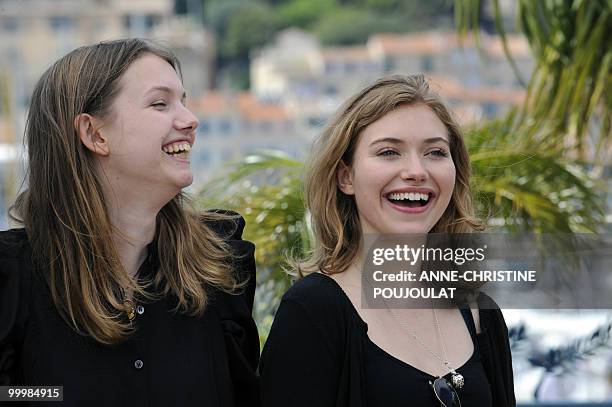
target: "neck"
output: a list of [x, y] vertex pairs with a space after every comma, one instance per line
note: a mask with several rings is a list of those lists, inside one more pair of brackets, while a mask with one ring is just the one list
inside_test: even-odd
[[161, 209], [181, 191], [174, 188], [160, 186], [137, 180], [116, 171], [112, 166], [102, 159], [98, 164], [103, 193], [107, 208], [109, 218], [113, 228], [113, 241], [118, 252], [119, 259], [129, 276], [134, 277], [147, 255], [147, 245], [154, 239], [156, 230], [156, 218]]
[[147, 255], [147, 246], [154, 238], [155, 234], [156, 220], [155, 216], [148, 216], [138, 215], [132, 217], [124, 214], [111, 220], [116, 231], [113, 238], [122, 264], [130, 277], [134, 277]]
[[[420, 298], [400, 298], [383, 301], [373, 297], [374, 290], [383, 288], [426, 289], [433, 287], [431, 283], [419, 281], [423, 265], [420, 259], [415, 259], [410, 261], [402, 260], [390, 260], [380, 265], [375, 265], [372, 254], [361, 251], [355, 258], [344, 272], [332, 275], [345, 291], [350, 290], [354, 296], [359, 294], [362, 305], [364, 300], [374, 308], [399, 308], [415, 310], [422, 309], [430, 309], [430, 301], [425, 301]], [[376, 280], [374, 271], [382, 272], [384, 276], [392, 276], [407, 272], [415, 277], [410, 281], [398, 281], [381, 279], [381, 274], [377, 273]], [[380, 241], [370, 247], [370, 250], [377, 248], [391, 248], [396, 246], [396, 239], [393, 243]], [[406, 244], [410, 247], [419, 247], [420, 240], [413, 240]], [[366, 297], [362, 298], [365, 293]]]
[[150, 201], [143, 199], [137, 199], [129, 200], [114, 194], [112, 195], [114, 199], [109, 199], [110, 195], [106, 193], [109, 214], [109, 218], [113, 227], [113, 240], [122, 264], [129, 276], [134, 277], [147, 255], [147, 246], [155, 237], [157, 213], [161, 210], [161, 206], [155, 205]]

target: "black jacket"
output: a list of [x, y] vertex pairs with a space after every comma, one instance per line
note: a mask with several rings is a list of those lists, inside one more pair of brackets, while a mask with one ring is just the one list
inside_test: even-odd
[[[258, 404], [258, 387], [255, 372], [259, 356], [259, 341], [256, 327], [251, 315], [255, 285], [254, 244], [240, 239], [245, 222], [241, 217], [237, 222], [219, 221], [208, 225], [227, 240], [232, 250], [234, 270], [238, 279], [249, 278], [248, 284], [241, 294], [231, 295], [209, 288], [210, 302], [202, 316], [192, 317], [170, 312], [177, 302], [173, 298], [165, 297], [158, 301], [142, 304], [133, 323], [136, 327], [135, 333], [122, 343], [110, 346], [101, 345], [89, 337], [78, 334], [65, 323], [53, 304], [43, 270], [35, 271], [31, 263], [31, 249], [24, 229], [0, 232], [0, 385], [31, 385], [64, 386], [63, 406], [253, 406]], [[155, 272], [158, 262], [154, 244], [150, 244], [148, 257], [138, 274]], [[35, 407], [46, 404], [34, 401]]]

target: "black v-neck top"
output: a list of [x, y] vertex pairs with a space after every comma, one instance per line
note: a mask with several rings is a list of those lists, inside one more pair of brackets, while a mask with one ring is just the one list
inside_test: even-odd
[[[219, 407], [242, 406], [257, 406], [259, 402], [257, 378], [255, 374], [259, 356], [259, 341], [256, 327], [251, 315], [255, 285], [254, 244], [240, 239], [245, 220], [241, 218], [236, 221], [219, 221], [207, 224], [227, 241], [232, 251], [232, 266], [238, 280], [249, 278], [247, 285], [241, 293], [234, 296], [209, 287], [209, 303], [202, 316], [194, 317], [172, 312], [177, 300], [167, 296], [153, 302], [139, 302], [134, 322], [136, 332], [125, 341], [111, 346], [99, 344], [89, 337], [77, 334], [59, 315], [51, 299], [43, 270], [35, 270], [31, 262], [31, 249], [24, 229], [0, 232], [0, 385], [30, 385], [63, 386], [63, 402], [31, 402], [33, 406], [56, 405], [67, 406], [212, 406]], [[154, 245], [149, 245], [149, 254], [138, 275], [152, 275], [157, 270], [158, 260]]]
[[[426, 387], [432, 377], [392, 357], [372, 343], [367, 334], [367, 324], [363, 321], [342, 289], [331, 277], [314, 273], [297, 281], [283, 297], [261, 357], [260, 366], [262, 405], [266, 407], [329, 407], [420, 406], [439, 406], [432, 402], [433, 390]], [[461, 369], [466, 381], [465, 393], [461, 399], [463, 406], [479, 406], [516, 407], [514, 391], [512, 365], [507, 328], [500, 310], [488, 296], [481, 294], [478, 299], [481, 333], [476, 335], [474, 326], [472, 338], [475, 342], [475, 353]], [[380, 394], [391, 389], [390, 383], [394, 383], [398, 396]], [[416, 396], [407, 390], [413, 383], [420, 394]], [[467, 310], [467, 314], [462, 313], [471, 332], [469, 317], [471, 311]]]
[[[396, 358], [381, 348], [368, 338], [364, 351], [365, 391], [368, 406], [403, 407], [408, 406], [439, 407], [440, 403], [436, 398], [430, 383], [438, 377], [429, 374]], [[470, 309], [462, 309], [461, 313], [465, 321], [474, 345], [474, 350], [468, 360], [455, 371], [463, 376], [465, 383], [463, 387], [457, 390], [462, 407], [492, 407], [491, 393], [490, 386], [481, 359], [477, 344], [475, 327]], [[450, 373], [444, 376], [450, 383]]]

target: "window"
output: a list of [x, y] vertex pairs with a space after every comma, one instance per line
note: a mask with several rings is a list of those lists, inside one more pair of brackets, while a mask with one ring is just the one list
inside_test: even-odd
[[349, 74], [357, 71], [357, 64], [353, 62], [347, 62], [344, 67], [345, 73]]
[[310, 116], [312, 117], [308, 117], [307, 122], [309, 127], [319, 127], [323, 125], [325, 120], [319, 117]]
[[222, 119], [219, 123], [219, 131], [223, 134], [230, 134], [232, 130], [232, 125], [230, 121], [226, 119]]
[[193, 162], [194, 166], [200, 167], [204, 167], [205, 168], [210, 166], [212, 162], [212, 157], [210, 151], [206, 149], [199, 149], [195, 155], [195, 158], [192, 154], [191, 161]]
[[150, 30], [156, 26], [161, 22], [161, 15], [150, 14], [145, 16], [145, 29]]
[[485, 116], [489, 118], [493, 117], [497, 112], [498, 111], [498, 107], [495, 103], [487, 102], [488, 103], [484, 103], [482, 107], [484, 112]]
[[325, 73], [329, 74], [332, 73], [336, 72], [337, 70], [336, 64], [332, 62], [326, 62], [325, 65]]
[[379, 66], [379, 64], [375, 62], [371, 62], [367, 64], [367, 71], [371, 73], [377, 73], [381, 71], [381, 66]]
[[433, 59], [431, 55], [424, 55], [421, 59], [421, 70], [425, 72], [429, 72], [433, 71]]
[[18, 20], [15, 18], [9, 17], [7, 17], [2, 19], [2, 27], [4, 31], [14, 33], [18, 31]]
[[259, 123], [259, 127], [261, 131], [261, 132], [266, 133], [271, 132], [273, 128], [273, 124], [269, 121], [265, 120]]
[[143, 36], [149, 31], [161, 22], [162, 19], [160, 15], [154, 14], [148, 14], [144, 15], [136, 14], [128, 14], [123, 17], [124, 25], [125, 29], [133, 36]]
[[210, 133], [210, 124], [207, 120], [201, 119], [199, 125], [197, 129], [197, 132], [199, 136], [208, 136]]
[[386, 56], [384, 60], [384, 68], [385, 72], [388, 72], [394, 70], [396, 65], [395, 61], [392, 57], [388, 56]]
[[338, 89], [333, 85], [327, 85], [324, 89], [324, 94], [327, 95], [334, 96], [338, 94]]
[[50, 25], [53, 31], [58, 32], [63, 32], [70, 31], [74, 30], [75, 26], [74, 20], [69, 17], [63, 16], [52, 16], [50, 19]]

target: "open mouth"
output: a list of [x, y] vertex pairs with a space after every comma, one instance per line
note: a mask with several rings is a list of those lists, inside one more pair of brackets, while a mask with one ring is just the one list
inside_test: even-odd
[[396, 205], [410, 208], [414, 208], [423, 207], [427, 205], [429, 201], [433, 196], [432, 193], [404, 192], [403, 192], [401, 193], [391, 193], [386, 196], [389, 201]]
[[168, 155], [173, 158], [187, 160], [190, 155], [191, 147], [189, 143], [184, 141], [180, 141], [166, 145], [162, 147], [162, 151]]

